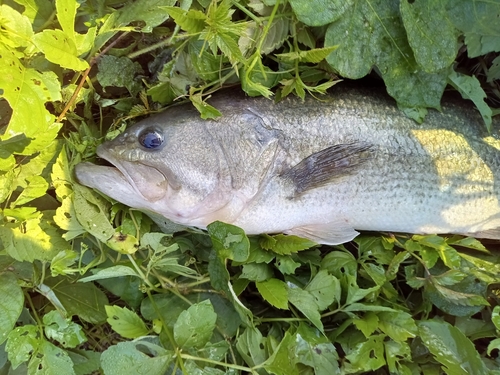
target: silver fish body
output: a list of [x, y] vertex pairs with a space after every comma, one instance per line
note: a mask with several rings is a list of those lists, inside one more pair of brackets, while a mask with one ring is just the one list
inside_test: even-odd
[[117, 138], [98, 147], [97, 154], [111, 163], [114, 167], [82, 163], [76, 167], [77, 180], [125, 204], [182, 225], [204, 228], [216, 219], [241, 227], [250, 234], [283, 232], [309, 238], [319, 243], [338, 244], [352, 240], [360, 230], [418, 233], [455, 233], [500, 239], [500, 140], [487, 133], [479, 115], [473, 108], [457, 100], [443, 103], [442, 112], [431, 110], [421, 125], [405, 116], [388, 97], [379, 91], [339, 86], [324, 100], [287, 98], [277, 104], [264, 98], [249, 98], [234, 92], [217, 95], [209, 102], [221, 111], [223, 117], [213, 120], [202, 120], [196, 110], [188, 105], [173, 106], [162, 113], [139, 122]]

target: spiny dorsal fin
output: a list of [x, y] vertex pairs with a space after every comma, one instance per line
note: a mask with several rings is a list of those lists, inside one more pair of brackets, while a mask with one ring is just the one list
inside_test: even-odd
[[364, 162], [370, 158], [372, 146], [371, 144], [359, 142], [352, 142], [354, 143], [334, 145], [317, 152], [307, 157], [293, 167], [283, 173], [281, 177], [288, 179], [294, 183], [296, 196], [306, 191], [323, 185], [337, 178], [351, 174]]

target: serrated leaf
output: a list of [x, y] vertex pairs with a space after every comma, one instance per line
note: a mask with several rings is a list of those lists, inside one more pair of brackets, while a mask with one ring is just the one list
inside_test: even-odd
[[131, 341], [127, 342], [122, 342], [111, 346], [102, 353], [101, 358], [101, 363], [102, 369], [106, 375], [143, 374], [165, 374], [172, 361], [172, 353], [159, 346], [146, 341]]
[[495, 306], [492, 312], [492, 314], [491, 319], [497, 330], [500, 330], [500, 306], [496, 305], [498, 306]]
[[10, 272], [0, 273], [0, 294], [2, 297], [0, 300], [0, 344], [6, 340], [9, 333], [14, 327], [16, 322], [20, 315], [24, 304], [24, 295], [20, 286], [18, 285], [17, 280], [13, 273]]
[[449, 66], [453, 63], [457, 54], [458, 47], [456, 42], [457, 32], [454, 26], [448, 17], [444, 7], [444, 3], [439, 1], [423, 2], [417, 1], [415, 2], [403, 1], [400, 4], [401, 15], [408, 37], [408, 41], [415, 55], [415, 59], [422, 69], [427, 72], [436, 72]]
[[180, 347], [185, 349], [190, 348], [201, 348], [209, 341], [215, 328], [217, 316], [210, 301], [206, 300], [191, 306], [180, 314], [175, 324], [174, 325], [173, 332], [176, 342]]
[[265, 234], [261, 236], [262, 239], [260, 243], [263, 248], [274, 252], [281, 255], [289, 255], [297, 252], [303, 250], [308, 249], [318, 244], [310, 240], [306, 239], [293, 235], [288, 235], [280, 234], [272, 236]]
[[45, 54], [45, 56], [49, 61], [59, 65], [64, 68], [71, 69], [77, 71], [82, 71], [88, 68], [89, 64], [84, 60], [78, 57], [78, 53], [75, 42], [69, 38], [63, 31], [55, 29], [56, 30], [45, 30], [34, 35], [32, 39], [37, 48]]
[[329, 24], [340, 18], [344, 13], [354, 2], [353, 0], [335, 0], [326, 2], [319, 0], [290, 0], [290, 3], [298, 19], [305, 24], [311, 26], [320, 26]]
[[472, 342], [458, 329], [443, 321], [420, 321], [418, 325], [420, 336], [429, 350], [434, 356], [436, 360], [444, 366], [443, 370], [448, 374], [458, 375], [461, 374], [485, 374], [489, 372], [481, 359]]
[[288, 310], [288, 303], [287, 288], [286, 283], [278, 279], [272, 278], [271, 279], [255, 283], [256, 287], [263, 298], [273, 306], [280, 309], [284, 309]]
[[135, 339], [142, 336], [146, 336], [149, 332], [143, 320], [134, 312], [125, 307], [105, 305], [105, 309], [107, 317], [107, 321], [111, 326], [113, 330], [123, 337], [131, 339]]
[[207, 229], [213, 244], [215, 250], [216, 250], [219, 257], [231, 259], [239, 262], [243, 262], [247, 260], [249, 255], [250, 244], [248, 239], [243, 230], [233, 225], [227, 224], [217, 221], [208, 225]]
[[320, 312], [328, 308], [334, 301], [340, 302], [341, 294], [341, 287], [340, 282], [337, 278], [333, 276], [328, 274], [327, 270], [320, 270], [315, 276], [307, 285], [304, 289], [313, 295]]
[[411, 315], [403, 311], [396, 312], [378, 312], [379, 328], [391, 338], [395, 341], [399, 342], [403, 342], [410, 338], [414, 338], [417, 333], [417, 327], [414, 320]]
[[440, 257], [444, 264], [450, 268], [455, 269], [459, 268], [461, 263], [461, 258], [457, 251], [446, 243], [446, 241], [443, 237], [435, 235], [415, 235], [411, 238], [419, 243], [419, 244], [435, 249], [438, 253]]
[[184, 30], [191, 34], [196, 34], [202, 31], [205, 27], [207, 18], [205, 14], [199, 10], [191, 9], [187, 11], [176, 7], [166, 6], [162, 8], [164, 8], [174, 20], [176, 24], [180, 26]]
[[268, 264], [262, 263], [247, 263], [243, 264], [242, 271], [240, 277], [253, 281], [257, 282], [262, 281], [269, 279], [273, 276], [273, 272], [272, 268]]
[[47, 338], [59, 342], [64, 348], [74, 348], [88, 340], [82, 330], [81, 326], [71, 321], [71, 318], [65, 318], [57, 311], [54, 310], [44, 315], [43, 319], [44, 327], [44, 331]]
[[460, 93], [464, 99], [472, 100], [479, 111], [487, 128], [488, 132], [491, 132], [492, 118], [492, 110], [485, 102], [486, 95], [479, 82], [475, 76], [469, 76], [452, 71], [448, 76], [449, 82]]
[[221, 116], [221, 113], [214, 107], [210, 105], [205, 101], [202, 98], [201, 94], [194, 94], [189, 96], [192, 103], [198, 111], [200, 114], [202, 119], [213, 119]]
[[318, 63], [325, 59], [329, 54], [338, 48], [338, 46], [329, 46], [331, 47], [317, 48], [313, 49], [304, 51], [297, 51], [286, 53], [278, 54], [277, 56], [286, 60], [292, 61], [297, 60], [301, 62], [310, 63]]
[[319, 308], [317, 304], [314, 296], [309, 292], [298, 287], [293, 285], [288, 285], [288, 298], [289, 302], [293, 305], [313, 323], [322, 333], [324, 329], [321, 321], [321, 317], [319, 313]]
[[100, 366], [100, 359], [101, 353], [88, 350], [74, 349], [76, 350], [68, 351], [68, 354], [74, 364], [73, 367], [77, 375], [85, 375], [99, 372]]
[[0, 6], [0, 42], [10, 47], [15, 48], [22, 46], [24, 47], [28, 46], [33, 35], [32, 25], [29, 19], [9, 6], [4, 4]]

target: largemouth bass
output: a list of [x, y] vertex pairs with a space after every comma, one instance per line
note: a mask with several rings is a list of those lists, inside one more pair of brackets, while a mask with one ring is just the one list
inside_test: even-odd
[[431, 110], [421, 125], [406, 117], [389, 97], [378, 91], [337, 85], [329, 96], [320, 101], [311, 97], [303, 102], [296, 98], [286, 98], [277, 104], [265, 98], [250, 98], [233, 91], [214, 96], [209, 102], [221, 111], [223, 117], [204, 121], [191, 105], [174, 106], [131, 127], [115, 139], [98, 146], [97, 155], [111, 163], [113, 167], [82, 163], [77, 166], [76, 174], [79, 181], [129, 206], [183, 225], [201, 228], [216, 220], [237, 225], [249, 234], [270, 233], [294, 234], [324, 244], [339, 244], [352, 240], [360, 230], [419, 233], [455, 233], [487, 238], [500, 238], [500, 141], [487, 133], [479, 113], [459, 100], [443, 103], [442, 112]]

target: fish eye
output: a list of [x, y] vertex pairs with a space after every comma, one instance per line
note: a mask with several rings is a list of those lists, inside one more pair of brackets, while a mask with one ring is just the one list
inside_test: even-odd
[[163, 143], [164, 139], [162, 132], [156, 129], [152, 128], [147, 128], [138, 136], [138, 140], [141, 146], [148, 149], [156, 149], [160, 147]]

